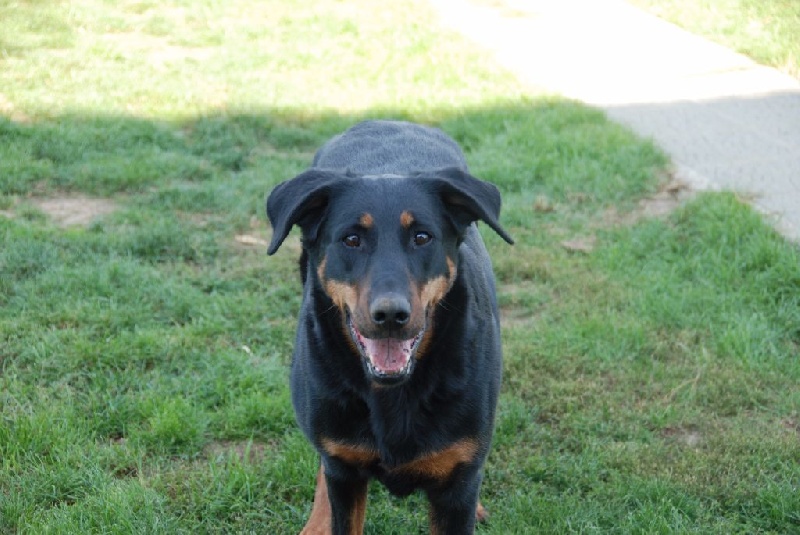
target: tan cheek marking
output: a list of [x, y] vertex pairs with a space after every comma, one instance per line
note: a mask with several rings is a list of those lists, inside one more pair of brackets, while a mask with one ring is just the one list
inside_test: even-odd
[[434, 327], [431, 323], [427, 328], [422, 340], [421, 341], [415, 355], [415, 359], [420, 360], [426, 356], [432, 342]]
[[372, 215], [368, 213], [364, 213], [359, 220], [360, 225], [364, 228], [367, 229], [373, 228], [372, 227], [374, 223], [374, 219]]
[[422, 287], [421, 298], [423, 305], [427, 308], [434, 306], [442, 299], [452, 287], [457, 274], [456, 268], [454, 263], [448, 256], [446, 260], [448, 267], [448, 277], [440, 276], [430, 280]]
[[357, 289], [354, 287], [347, 284], [335, 281], [324, 281], [324, 287], [326, 292], [333, 301], [336, 306], [343, 312], [348, 308], [353, 311], [357, 302]]
[[349, 464], [365, 466], [373, 463], [379, 459], [377, 452], [370, 448], [364, 446], [345, 444], [326, 437], [321, 440], [322, 447], [328, 454], [341, 460]]
[[340, 310], [342, 318], [342, 323], [341, 327], [343, 336], [354, 353], [358, 354], [359, 351], [350, 334], [350, 331], [345, 319], [348, 309], [354, 316], [359, 317], [360, 309], [363, 304], [359, 302], [359, 293], [363, 294], [366, 292], [359, 292], [359, 287], [350, 285], [333, 280], [326, 280], [325, 275], [326, 259], [328, 258], [324, 257], [317, 270], [317, 274], [325, 292], [331, 299], [336, 307]]
[[400, 216], [400, 221], [402, 226], [407, 229], [413, 224], [414, 218], [412, 214], [408, 211], [403, 211]]
[[327, 281], [325, 284], [325, 291], [339, 309], [342, 320], [341, 328], [343, 337], [347, 341], [348, 345], [355, 354], [359, 354], [359, 351], [351, 335], [345, 319], [347, 310], [356, 311], [355, 306], [358, 300], [358, 293], [355, 287], [342, 283], [334, 281]]
[[446, 257], [446, 261], [448, 266], [448, 277], [443, 276], [437, 277], [428, 282], [422, 289], [420, 293], [420, 299], [422, 306], [427, 312], [429, 320], [429, 325], [416, 353], [416, 359], [421, 359], [427, 352], [433, 337], [434, 327], [433, 322], [434, 308], [444, 297], [453, 285], [457, 275], [457, 270], [455, 264], [450, 257]]
[[351, 319], [356, 326], [365, 327], [371, 324], [371, 320], [369, 314], [369, 294], [370, 280], [368, 276], [359, 282], [359, 286], [357, 288], [357, 295], [355, 296], [355, 300], [350, 306]]
[[450, 285], [453, 284], [457, 275], [457, 270], [455, 264], [452, 259], [448, 256], [446, 258], [446, 262], [448, 266], [448, 273], [450, 281]]
[[440, 451], [427, 454], [410, 462], [397, 467], [393, 472], [403, 472], [428, 477], [437, 480], [446, 480], [458, 466], [472, 461], [477, 453], [479, 445], [475, 439], [464, 439]]
[[421, 293], [421, 301], [426, 308], [430, 308], [438, 303], [442, 299], [449, 289], [449, 282], [447, 278], [443, 276], [439, 276], [429, 281], [423, 286]]
[[317, 270], [318, 277], [320, 281], [324, 284], [325, 278], [325, 269], [326, 265], [327, 257], [323, 257], [323, 258], [318, 267]]

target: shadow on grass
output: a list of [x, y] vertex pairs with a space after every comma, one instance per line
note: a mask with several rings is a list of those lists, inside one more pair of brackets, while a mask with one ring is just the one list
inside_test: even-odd
[[0, 193], [11, 195], [43, 195], [61, 192], [80, 192], [96, 195], [134, 194], [177, 183], [228, 182], [253, 173], [259, 174], [265, 189], [308, 165], [315, 150], [328, 138], [365, 118], [389, 118], [418, 121], [441, 127], [458, 141], [465, 150], [474, 174], [495, 183], [507, 193], [546, 193], [562, 199], [578, 193], [600, 204], [643, 195], [654, 187], [653, 170], [666, 164], [663, 156], [650, 144], [636, 139], [622, 128], [609, 124], [601, 113], [559, 98], [503, 102], [483, 108], [416, 113], [390, 109], [371, 110], [362, 114], [312, 113], [301, 110], [264, 110], [215, 114], [164, 122], [137, 118], [80, 114], [59, 116], [44, 122], [17, 122], [0, 118]]
[[[317, 146], [363, 118], [384, 116], [439, 125], [463, 146], [474, 175], [498, 184], [504, 193], [503, 223], [518, 241], [512, 250], [488, 232], [504, 307], [520, 312], [517, 323], [505, 325], [506, 377], [483, 497], [498, 512], [486, 532], [596, 530], [643, 531], [659, 524], [680, 531], [786, 531], [797, 525], [789, 511], [796, 510], [796, 433], [773, 425], [776, 413], [786, 429], [796, 429], [797, 364], [788, 356], [797, 343], [797, 257], [733, 196], [713, 196], [682, 211], [669, 221], [644, 221], [632, 228], [592, 229], [606, 208], [631, 206], [654, 189], [666, 162], [661, 152], [605, 119], [604, 114], [558, 98], [501, 102], [482, 108], [417, 112], [383, 109], [357, 114], [295, 110], [251, 110], [166, 121], [110, 116], [65, 115], [40, 122], [0, 120], [0, 186], [5, 210], [18, 214], [29, 198], [82, 194], [114, 197], [122, 208], [85, 230], [64, 230], [27, 215], [32, 221], [0, 221], [0, 232], [11, 238], [0, 254], [0, 371], [10, 418], [0, 420], [0, 452], [8, 462], [9, 482], [0, 480], [0, 491], [16, 498], [0, 505], [0, 531], [21, 529], [18, 517], [65, 533], [88, 518], [103, 525], [129, 521], [136, 531], [171, 532], [209, 529], [276, 532], [303, 525], [313, 493], [312, 479], [318, 459], [294, 426], [286, 375], [299, 299], [294, 253], [265, 259], [263, 249], [238, 247], [231, 238], [238, 232], [264, 233], [263, 200], [272, 186], [307, 167]], [[424, 500], [417, 496], [399, 506], [375, 486], [368, 521], [374, 532], [418, 532], [424, 529]], [[565, 234], [597, 231], [596, 250], [574, 255], [559, 245]], [[265, 453], [254, 463], [239, 451], [253, 447]]]

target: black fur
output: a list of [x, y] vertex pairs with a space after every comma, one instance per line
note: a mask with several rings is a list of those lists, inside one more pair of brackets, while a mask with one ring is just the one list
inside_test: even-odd
[[[401, 122], [367, 121], [330, 140], [316, 153], [312, 168], [273, 189], [266, 209], [274, 231], [268, 254], [274, 254], [295, 224], [302, 228], [303, 250], [301, 261], [303, 296], [291, 373], [292, 398], [299, 426], [321, 455], [332, 513], [333, 534], [360, 530], [357, 506], [371, 477], [379, 480], [393, 493], [404, 496], [417, 489], [425, 490], [431, 503], [431, 530], [447, 533], [470, 533], [474, 525], [483, 465], [491, 440], [502, 366], [499, 320], [491, 262], [474, 223], [481, 219], [511, 244], [512, 240], [499, 225], [500, 196], [495, 186], [471, 177], [458, 144], [437, 129]], [[415, 347], [406, 370], [396, 371], [379, 356], [372, 360], [358, 336], [371, 340], [404, 340], [404, 348]]]

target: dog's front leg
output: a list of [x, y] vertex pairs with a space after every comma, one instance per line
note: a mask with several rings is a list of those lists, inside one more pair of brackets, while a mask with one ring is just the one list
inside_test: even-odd
[[311, 516], [300, 535], [361, 535], [363, 531], [366, 509], [368, 480], [353, 474], [354, 470], [342, 467], [338, 467], [329, 474], [321, 464], [317, 477], [317, 484]]
[[332, 531], [333, 535], [361, 535], [363, 531], [366, 511], [368, 480], [360, 478], [354, 479], [339, 479], [326, 475], [327, 484], [333, 519]]
[[474, 533], [476, 520], [482, 521], [488, 516], [485, 510], [478, 500], [481, 478], [479, 474], [475, 474], [472, 478], [452, 481], [447, 487], [428, 490], [427, 494], [430, 504], [430, 534], [435, 535], [461, 535]]

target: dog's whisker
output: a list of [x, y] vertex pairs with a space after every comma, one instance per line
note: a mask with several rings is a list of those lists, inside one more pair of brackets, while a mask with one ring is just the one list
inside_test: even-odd
[[463, 310], [447, 302], [446, 299], [442, 299], [436, 304], [441, 307], [445, 310], [449, 312], [454, 311], [458, 313], [463, 313]]
[[333, 305], [332, 305], [328, 308], [322, 311], [319, 315], [319, 317], [322, 317], [326, 315], [337, 308], [335, 304]]

